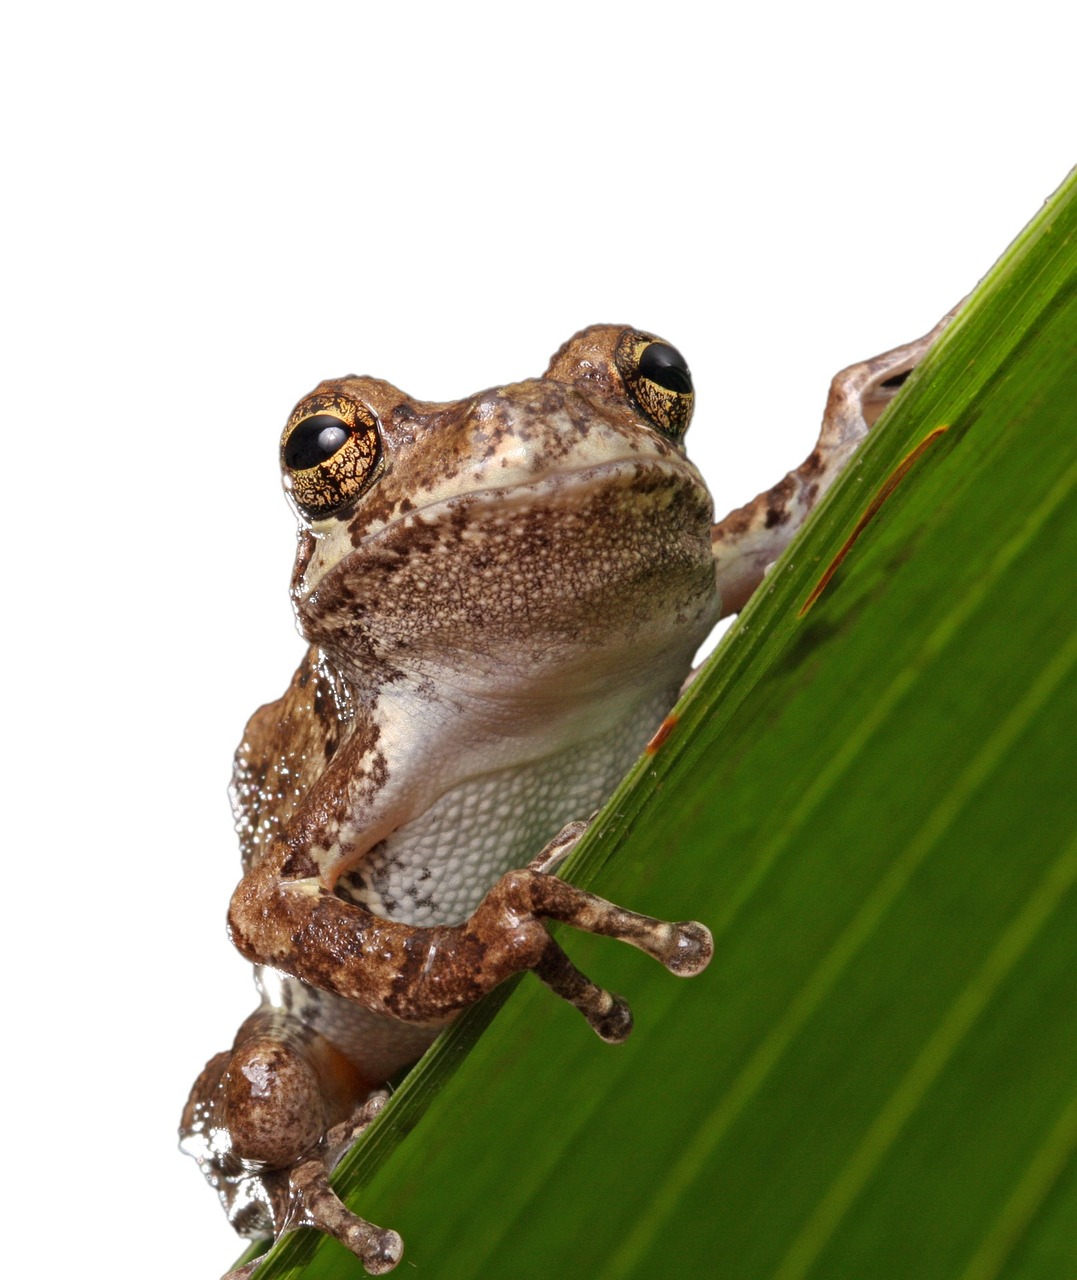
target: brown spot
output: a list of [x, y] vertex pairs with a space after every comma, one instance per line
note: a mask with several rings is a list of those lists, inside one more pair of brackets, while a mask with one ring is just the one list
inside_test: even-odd
[[280, 874], [283, 879], [302, 879], [311, 878], [317, 875], [318, 869], [312, 858], [303, 850], [293, 848], [281, 863]]
[[736, 540], [750, 528], [753, 518], [754, 504], [748, 504], [731, 512], [718, 523], [713, 526], [711, 535], [712, 543], [716, 544], [728, 538]]
[[791, 515], [788, 505], [797, 487], [796, 481], [793, 475], [789, 473], [767, 493], [767, 507], [765, 519], [765, 527], [769, 529], [786, 524], [789, 520]]
[[817, 445], [798, 470], [802, 477], [807, 477], [821, 472], [824, 468], [823, 450]]
[[679, 716], [671, 711], [665, 718], [645, 747], [646, 754], [653, 756], [661, 748], [675, 728], [679, 720]]

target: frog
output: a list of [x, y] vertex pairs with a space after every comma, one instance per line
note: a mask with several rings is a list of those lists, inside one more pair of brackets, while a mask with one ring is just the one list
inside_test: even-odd
[[[741, 609], [947, 323], [949, 315], [925, 337], [843, 370], [833, 379], [818, 440], [806, 460], [772, 487], [715, 523], [710, 491], [684, 449], [696, 397], [687, 360], [672, 343], [629, 325], [593, 324], [561, 345], [543, 374], [450, 402], [418, 401], [380, 378], [350, 376], [321, 382], [289, 414], [279, 445], [283, 485], [300, 524], [290, 597], [307, 649], [285, 693], [253, 714], [235, 756], [231, 794], [243, 869], [227, 914], [231, 941], [253, 966], [260, 1000], [228, 1050], [211, 1057], [192, 1088], [180, 1123], [181, 1147], [196, 1159], [238, 1233], [258, 1239], [306, 1225], [338, 1238], [373, 1276], [390, 1271], [403, 1255], [400, 1234], [357, 1216], [332, 1191], [331, 1171], [386, 1104], [386, 1083], [419, 1057], [458, 1015], [511, 976], [529, 972], [578, 1010], [601, 1039], [618, 1044], [633, 1027], [629, 1005], [579, 971], [547, 927], [554, 923], [631, 944], [679, 977], [699, 975], [714, 954], [706, 925], [642, 915], [575, 887], [556, 873], [598, 809], [653, 737], [691, 674], [694, 654], [720, 619]], [[250, 1275], [258, 1261], [228, 1273], [233, 1280]]]

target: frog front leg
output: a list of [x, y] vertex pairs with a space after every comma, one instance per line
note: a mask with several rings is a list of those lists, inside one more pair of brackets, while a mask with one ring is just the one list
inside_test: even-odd
[[442, 1024], [514, 974], [529, 970], [580, 1011], [600, 1037], [612, 1042], [623, 1040], [631, 1030], [631, 1015], [624, 1001], [594, 984], [576, 969], [546, 929], [547, 920], [625, 941], [655, 958], [673, 974], [690, 977], [705, 968], [714, 950], [708, 929], [696, 922], [667, 922], [630, 912], [552, 876], [547, 869], [555, 861], [544, 852], [530, 866], [501, 875], [462, 925], [419, 927], [379, 917], [356, 904], [339, 899], [317, 878], [289, 879], [284, 869], [294, 865], [294, 854], [282, 840], [241, 882], [231, 902], [229, 922], [235, 946], [250, 959], [279, 968], [322, 990], [341, 996], [376, 1014], [416, 1024]]
[[818, 440], [809, 458], [770, 489], [728, 515], [712, 528], [712, 546], [723, 616], [738, 612], [761, 582], [767, 569], [781, 554], [814, 506], [836, 479], [886, 407], [959, 309], [959, 303], [924, 337], [842, 370], [833, 378]]

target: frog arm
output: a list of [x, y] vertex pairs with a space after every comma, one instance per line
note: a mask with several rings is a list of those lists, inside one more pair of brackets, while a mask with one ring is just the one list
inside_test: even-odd
[[778, 558], [813, 508], [837, 478], [885, 408], [958, 310], [960, 302], [925, 336], [842, 370], [833, 378], [818, 440], [807, 460], [772, 487], [713, 526], [711, 539], [723, 617], [739, 611], [761, 582], [768, 567]]
[[228, 923], [234, 944], [248, 959], [283, 970], [314, 986], [352, 1001], [371, 1012], [402, 1021], [429, 1025], [444, 1023], [515, 973], [531, 970], [554, 991], [577, 1007], [600, 1037], [612, 1042], [624, 1040], [632, 1026], [626, 1002], [594, 985], [574, 967], [546, 930], [545, 921], [558, 921], [637, 946], [678, 976], [691, 976], [705, 968], [713, 951], [709, 932], [697, 922], [665, 922], [627, 911], [550, 875], [545, 850], [530, 866], [502, 875], [463, 924], [420, 927], [378, 917], [360, 905], [337, 898], [314, 873], [295, 878], [296, 853], [281, 839], [243, 879], [232, 898]]

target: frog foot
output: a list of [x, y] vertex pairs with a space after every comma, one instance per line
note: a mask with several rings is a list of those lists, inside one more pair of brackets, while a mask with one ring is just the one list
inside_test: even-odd
[[289, 1179], [295, 1215], [291, 1224], [311, 1226], [335, 1237], [359, 1258], [369, 1275], [382, 1275], [395, 1268], [403, 1254], [403, 1241], [396, 1231], [379, 1227], [357, 1216], [347, 1208], [328, 1184], [331, 1172], [388, 1101], [388, 1093], [380, 1089], [368, 1097], [349, 1119], [331, 1128], [326, 1135], [322, 1150], [297, 1164], [290, 1172]]
[[346, 1207], [329, 1185], [329, 1173], [323, 1161], [313, 1158], [302, 1162], [290, 1172], [290, 1186], [299, 1210], [297, 1224], [311, 1226], [333, 1236], [359, 1258], [369, 1275], [382, 1275], [394, 1269], [403, 1255], [403, 1241], [397, 1232], [379, 1227], [357, 1216]]
[[624, 1040], [632, 1029], [632, 1014], [625, 1000], [601, 988], [580, 972], [546, 930], [544, 920], [564, 923], [581, 930], [626, 942], [658, 960], [672, 975], [691, 977], [705, 969], [714, 952], [710, 930], [696, 921], [669, 922], [632, 912], [552, 876], [543, 868], [561, 861], [565, 853], [562, 841], [578, 839], [584, 824], [572, 824], [575, 830], [565, 829], [552, 843], [558, 844], [557, 857], [549, 857], [550, 845], [529, 867], [505, 874], [491, 890], [469, 922], [468, 929], [478, 941], [510, 939], [509, 947], [531, 950], [530, 961], [517, 967], [530, 968], [548, 987], [579, 1010], [600, 1037], [613, 1044]]
[[[287, 1216], [281, 1232], [307, 1226], [334, 1236], [359, 1259], [369, 1275], [382, 1275], [396, 1267], [403, 1255], [403, 1241], [397, 1232], [379, 1227], [352, 1213], [333, 1191], [329, 1181], [333, 1169], [388, 1101], [388, 1093], [379, 1090], [368, 1097], [349, 1119], [331, 1128], [317, 1150], [281, 1174], [287, 1177]], [[264, 1258], [260, 1257], [227, 1273], [221, 1280], [251, 1280]]]

